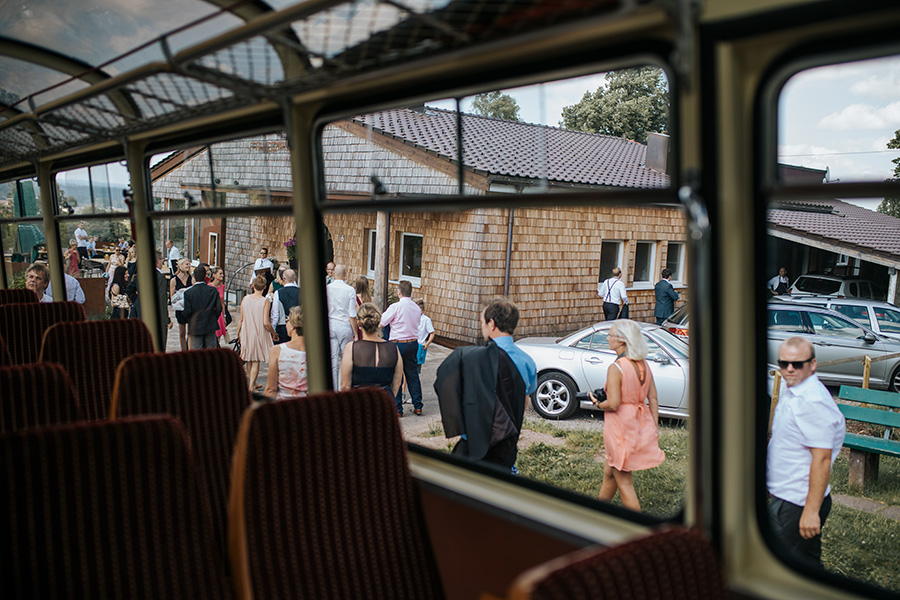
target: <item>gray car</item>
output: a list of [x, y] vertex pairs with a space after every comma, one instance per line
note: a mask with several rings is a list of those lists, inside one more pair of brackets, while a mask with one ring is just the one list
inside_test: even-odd
[[832, 296], [777, 296], [779, 300], [802, 302], [825, 307], [845, 315], [891, 341], [900, 342], [900, 308], [885, 301], [850, 298], [839, 298]]
[[[570, 417], [580, 408], [596, 410], [589, 400], [579, 401], [575, 393], [591, 391], [605, 386], [608, 367], [615, 361], [616, 355], [607, 345], [608, 330], [614, 322], [600, 322], [561, 339], [536, 337], [519, 340], [516, 344], [534, 359], [537, 367], [538, 387], [532, 398], [532, 406], [543, 418], [562, 419]], [[638, 323], [649, 345], [648, 361], [658, 392], [659, 414], [667, 417], [684, 418], [688, 417], [687, 402], [688, 378], [688, 345], [659, 326], [643, 323]]]
[[[869, 384], [871, 388], [900, 392], [900, 342], [880, 336], [868, 328], [840, 313], [827, 308], [799, 302], [773, 302], [768, 303], [768, 354], [770, 363], [776, 361], [781, 343], [789, 337], [798, 335], [809, 339], [814, 345], [818, 364], [817, 375], [827, 385], [845, 385], [861, 386], [863, 379], [862, 356], [874, 358], [895, 354], [899, 356], [872, 363]], [[857, 357], [861, 360], [828, 366], [828, 361]]]

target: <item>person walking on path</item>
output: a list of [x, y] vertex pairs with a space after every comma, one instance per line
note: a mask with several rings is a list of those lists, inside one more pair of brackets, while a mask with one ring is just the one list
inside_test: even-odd
[[82, 261], [88, 258], [88, 243], [90, 239], [86, 230], [84, 229], [85, 225], [85, 221], [80, 221], [74, 233], [74, 235], [76, 242], [77, 251], [79, 255], [79, 261], [84, 266]]
[[611, 501], [618, 490], [623, 506], [634, 511], [641, 511], [641, 506], [633, 485], [633, 472], [653, 468], [662, 463], [666, 458], [658, 443], [658, 424], [659, 420], [657, 392], [652, 373], [645, 358], [648, 352], [648, 345], [635, 321], [620, 318], [610, 329], [607, 338], [609, 346], [618, 356], [616, 360], [608, 369], [605, 390], [608, 398], [602, 401], [589, 392], [589, 399], [599, 409], [605, 411], [603, 436], [606, 459], [604, 466], [603, 480], [599, 494], [600, 501]]
[[790, 552], [802, 561], [821, 566], [821, 534], [832, 505], [829, 482], [832, 466], [843, 445], [846, 428], [845, 420], [831, 394], [815, 374], [817, 365], [813, 343], [802, 337], [790, 337], [779, 348], [778, 364], [784, 385], [780, 392], [772, 423], [772, 433], [767, 450], [767, 488], [772, 497], [769, 507], [770, 521], [776, 535]]
[[270, 321], [278, 336], [277, 344], [285, 343], [289, 340], [289, 336], [286, 323], [291, 308], [300, 305], [299, 287], [296, 282], [296, 272], [291, 269], [286, 269], [282, 275], [283, 286], [274, 292], [271, 304]]
[[417, 361], [417, 370], [421, 375], [421, 368], [425, 361], [428, 348], [435, 338], [435, 330], [431, 319], [425, 313], [425, 307], [424, 300], [417, 298], [415, 302], [422, 312], [421, 320], [419, 324], [417, 340], [418, 344]]
[[346, 266], [339, 264], [334, 266], [334, 280], [326, 286], [328, 307], [330, 340], [331, 348], [331, 361], [333, 373], [333, 388], [338, 389], [341, 383], [341, 377], [340, 372], [344, 347], [356, 338], [357, 321], [356, 314], [356, 294], [354, 288], [348, 285], [344, 280], [346, 276]]
[[170, 269], [170, 273], [176, 273], [178, 261], [182, 259], [182, 255], [180, 251], [171, 240], [167, 240], [165, 244], [167, 251], [167, 257]]
[[[369, 289], [368, 279], [364, 276], [360, 276], [355, 280], [354, 285], [356, 296], [357, 310], [362, 305], [373, 301]], [[363, 331], [358, 321], [357, 324], [357, 339], [362, 339]]]
[[221, 337], [226, 337], [226, 343], [228, 342], [227, 337], [227, 331], [226, 314], [228, 314], [227, 308], [225, 302], [225, 282], [224, 284], [225, 275], [223, 267], [210, 267], [209, 274], [209, 284], [218, 292], [221, 302], [222, 310], [217, 319], [217, 329], [215, 333], [217, 346]]
[[184, 294], [184, 307], [183, 316], [188, 322], [191, 349], [212, 348], [218, 347], [216, 332], [218, 328], [218, 319], [222, 312], [222, 303], [218, 291], [206, 282], [206, 269], [199, 265], [193, 272], [194, 285], [187, 289]]
[[612, 277], [602, 282], [598, 283], [597, 293], [603, 300], [603, 310], [606, 321], [611, 321], [621, 317], [626, 317], [628, 313], [620, 315], [620, 304], [623, 314], [627, 311], [628, 300], [625, 286], [621, 279], [621, 270], [618, 266], [612, 269]]
[[[381, 327], [390, 326], [389, 340], [397, 344], [403, 363], [404, 378], [413, 404], [415, 415], [420, 416], [423, 412], [422, 392], [417, 367], [418, 339], [418, 330], [422, 312], [411, 298], [412, 286], [408, 280], [399, 281], [398, 290], [399, 300], [384, 311], [380, 323]], [[403, 416], [403, 397], [401, 388], [395, 396], [398, 414]]]
[[453, 450], [453, 454], [498, 465], [516, 475], [517, 445], [523, 422], [525, 405], [537, 387], [535, 362], [527, 354], [515, 345], [512, 335], [518, 322], [519, 312], [515, 304], [504, 298], [498, 298], [487, 305], [480, 315], [481, 331], [487, 345], [456, 348], [438, 368], [434, 389], [438, 397], [446, 437], [462, 436]]
[[176, 293], [180, 290], [189, 288], [193, 283], [191, 279], [190, 268], [191, 264], [189, 259], [184, 258], [177, 261], [177, 269], [170, 281], [170, 296], [178, 325], [178, 338], [180, 347], [182, 351], [188, 350], [188, 343], [187, 320], [183, 315], [183, 294], [186, 292]]
[[361, 339], [350, 342], [345, 348], [342, 360], [341, 377], [341, 390], [345, 391], [355, 387], [377, 386], [389, 391], [394, 397], [398, 393], [403, 377], [403, 362], [396, 344], [384, 340], [378, 332], [382, 314], [372, 302], [361, 304], [357, 311], [357, 320], [363, 332]]
[[265, 395], [280, 400], [305, 396], [308, 390], [306, 352], [303, 333], [302, 310], [300, 306], [293, 305], [290, 309], [286, 322], [286, 329], [290, 338], [282, 344], [274, 345], [269, 352], [269, 364]]
[[666, 268], [661, 271], [661, 279], [655, 286], [655, 297], [656, 301], [654, 314], [657, 325], [661, 325], [675, 310], [675, 302], [679, 299], [680, 295], [675, 290], [670, 281], [672, 273], [670, 269]]
[[77, 243], [75, 239], [71, 239], [69, 242], [69, 247], [64, 251], [63, 256], [66, 267], [66, 274], [67, 274], [73, 277], [78, 277], [80, 273], [79, 263], [81, 258], [77, 248]]
[[260, 362], [267, 360], [277, 334], [271, 325], [269, 317], [270, 313], [270, 300], [262, 294], [268, 286], [265, 277], [260, 275], [253, 280], [254, 293], [243, 298], [235, 338], [241, 343], [241, 357], [246, 363], [250, 391], [263, 388], [256, 383], [260, 368]]

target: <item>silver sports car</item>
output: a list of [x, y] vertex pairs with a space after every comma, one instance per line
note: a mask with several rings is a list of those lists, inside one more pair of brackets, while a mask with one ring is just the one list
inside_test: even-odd
[[[535, 360], [538, 374], [538, 388], [532, 399], [533, 406], [540, 415], [549, 419], [564, 419], [574, 414], [579, 407], [596, 410], [589, 400], [576, 400], [576, 393], [591, 391], [605, 386], [608, 369], [615, 359], [615, 354], [607, 345], [607, 335], [612, 322], [600, 322], [561, 339], [533, 337], [520, 340], [515, 343]], [[688, 344], [656, 325], [638, 323], [649, 345], [648, 361], [658, 392], [659, 413], [664, 417], [687, 418], [688, 371]]]

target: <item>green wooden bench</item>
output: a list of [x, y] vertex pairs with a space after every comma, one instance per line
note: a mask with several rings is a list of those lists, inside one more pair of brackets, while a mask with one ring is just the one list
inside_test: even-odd
[[900, 414], [891, 409], [900, 409], [900, 394], [846, 386], [841, 386], [838, 398], [887, 408], [887, 410], [842, 404], [837, 405], [847, 420], [887, 427], [883, 438], [859, 434], [846, 433], [844, 445], [850, 449], [849, 476], [851, 486], [862, 488], [867, 483], [877, 479], [880, 455], [900, 457], [900, 442], [889, 439], [891, 428], [900, 427]]

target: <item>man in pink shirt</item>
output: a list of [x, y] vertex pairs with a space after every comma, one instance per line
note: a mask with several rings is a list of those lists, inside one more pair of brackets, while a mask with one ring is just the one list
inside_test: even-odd
[[[390, 340], [396, 343], [400, 352], [403, 362], [404, 375], [414, 408], [414, 414], [421, 415], [423, 405], [421, 387], [417, 367], [418, 339], [418, 328], [422, 313], [421, 309], [411, 300], [412, 286], [408, 280], [399, 281], [398, 290], [399, 301], [389, 306], [384, 312], [380, 323], [382, 327], [390, 325]], [[402, 384], [395, 397], [399, 416], [403, 415]]]

